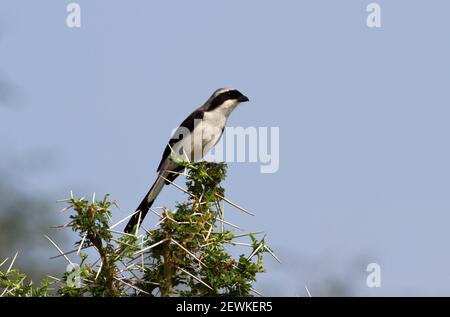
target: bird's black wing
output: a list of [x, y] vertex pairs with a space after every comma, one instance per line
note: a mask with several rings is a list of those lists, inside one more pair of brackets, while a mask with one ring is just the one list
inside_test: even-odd
[[[192, 113], [181, 123], [180, 127], [186, 128], [190, 130], [188, 131], [193, 131], [196, 120], [202, 120], [204, 115], [204, 107], [201, 107], [197, 109]], [[165, 161], [169, 156], [171, 153], [171, 149], [175, 143], [176, 143], [181, 139], [179, 138], [171, 138], [168, 143], [168, 144], [165, 149], [160, 163], [158, 167], [157, 172], [160, 172], [160, 170], [162, 166]], [[175, 136], [179, 133], [175, 132], [174, 135]]]

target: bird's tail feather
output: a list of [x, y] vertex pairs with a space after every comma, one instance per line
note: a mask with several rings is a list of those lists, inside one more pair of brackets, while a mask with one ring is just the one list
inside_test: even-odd
[[159, 194], [164, 186], [165, 180], [158, 176], [157, 180], [154, 183], [147, 194], [142, 201], [138, 207], [136, 211], [141, 211], [134, 214], [129, 221], [124, 230], [125, 233], [131, 233], [137, 224], [138, 228], [140, 226], [148, 211], [151, 207], [156, 198]]

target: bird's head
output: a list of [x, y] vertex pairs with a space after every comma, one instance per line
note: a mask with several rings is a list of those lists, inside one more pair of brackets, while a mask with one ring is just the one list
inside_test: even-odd
[[207, 111], [217, 110], [222, 109], [228, 114], [238, 105], [242, 102], [248, 102], [249, 98], [244, 95], [236, 89], [232, 88], [220, 88], [214, 92], [208, 101], [209, 106]]

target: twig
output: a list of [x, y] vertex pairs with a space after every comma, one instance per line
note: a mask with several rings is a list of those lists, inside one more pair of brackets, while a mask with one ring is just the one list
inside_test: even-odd
[[138, 216], [138, 220], [137, 224], [134, 234], [135, 238], [136, 237], [138, 236], [139, 228], [141, 224], [142, 214], [142, 212], [139, 212]]
[[138, 291], [148, 295], [152, 295], [151, 294], [133, 285], [128, 283], [121, 279], [115, 277], [113, 278], [120, 282], [134, 289], [138, 290]]
[[60, 229], [69, 227], [72, 223], [72, 221], [63, 225], [56, 225], [50, 226], [50, 228], [55, 229]]
[[65, 254], [57, 245], [51, 238], [46, 235], [44, 235], [58, 251], [68, 262], [69, 264], [73, 265], [73, 264], [70, 260]]
[[87, 234], [86, 232], [82, 239], [79, 247], [77, 251], [77, 255], [79, 255], [80, 251], [81, 251], [82, 247], [84, 244], [84, 242], [87, 236]]
[[6, 272], [6, 274], [8, 274], [12, 268], [15, 261], [17, 257], [18, 253], [17, 251], [14, 257], [11, 262], [11, 263]]
[[240, 230], [244, 230], [244, 229], [227, 221], [223, 220], [218, 217], [215, 218], [215, 219], [228, 225], [235, 228]]
[[224, 210], [220, 204], [220, 202], [218, 201], [216, 201], [216, 204], [219, 211], [221, 222], [221, 231], [223, 234], [224, 230], [224, 220], [225, 222], [224, 218], [225, 216], [224, 214]]
[[125, 242], [121, 241], [120, 240], [115, 238], [111, 238], [111, 240], [112, 240], [120, 244], [121, 244], [134, 248], [135, 246]]
[[164, 179], [164, 180], [168, 182], [172, 185], [178, 189], [191, 196], [192, 197], [196, 198], [195, 195], [194, 195], [185, 189], [178, 185], [161, 175], [158, 176]]
[[[137, 237], [133, 234], [127, 233], [121, 231], [113, 230], [109, 229], [108, 231], [118, 234], [119, 234], [132, 237]], [[140, 237], [139, 235], [138, 238]]]
[[207, 287], [211, 290], [215, 290], [213, 288], [199, 278], [187, 271], [179, 267], [177, 268], [186, 274], [190, 276]]
[[235, 235], [234, 238], [244, 237], [245, 236], [254, 235], [266, 233], [264, 231], [260, 231], [258, 232], [251, 232], [238, 235]]
[[311, 299], [312, 296], [307, 286], [308, 285], [305, 285], [305, 289], [308, 295], [308, 297], [310, 297]]
[[252, 215], [250, 216], [255, 216], [255, 214], [254, 214], [242, 207], [241, 207], [228, 199], [221, 195], [217, 193], [216, 192], [216, 196], [221, 199], [223, 200], [234, 207], [242, 211], [247, 214]]
[[282, 262], [281, 261], [274, 253], [270, 248], [265, 245], [264, 246], [265, 250], [269, 252], [281, 265]]
[[162, 215], [155, 211], [154, 208], [150, 208], [149, 210], [160, 218], [162, 217]]
[[138, 255], [139, 254], [147, 251], [167, 241], [168, 239], [169, 238], [164, 238], [166, 239], [161, 240], [158, 242], [157, 242], [150, 246], [140, 250], [134, 253], [134, 255]]
[[264, 242], [261, 242], [257, 248], [251, 253], [247, 259], [251, 259], [259, 250], [260, 249], [264, 246]]
[[9, 290], [9, 287], [6, 287], [2, 293], [1, 295], [0, 293], [0, 297], [3, 297], [6, 292], [9, 292], [8, 288]]
[[141, 211], [139, 210], [136, 211], [122, 219], [115, 224], [111, 226], [110, 225], [110, 229], [113, 229], [114, 228], [126, 220], [130, 218], [139, 212]]
[[61, 212], [59, 213], [64, 213], [65, 212], [73, 207], [71, 204], [70, 206], [65, 207], [59, 211]]
[[4, 262], [5, 263], [9, 260], [8, 256], [1, 264], [0, 262], [0, 267], [3, 266]]
[[98, 276], [99, 276], [103, 266], [103, 262], [101, 260], [100, 265], [95, 277], [95, 280], [97, 280]]
[[55, 280], [58, 282], [61, 282], [61, 279], [55, 277], [50, 275], [46, 275], [47, 277]]
[[263, 295], [259, 292], [253, 288], [250, 288], [251, 292], [252, 291], [261, 297], [263, 297]]
[[231, 244], [245, 246], [249, 247], [253, 247], [253, 245], [247, 243], [243, 243], [237, 242], [232, 241], [231, 243], [230, 241]]
[[190, 176], [185, 172], [186, 170], [185, 168], [183, 173], [182, 173], [174, 171], [169, 170], [165, 170], [166, 172], [179, 175], [187, 177], [188, 176]]
[[213, 226], [211, 223], [210, 228], [205, 239], [205, 242], [208, 242], [210, 236], [213, 228]]
[[[55, 259], [60, 257], [63, 256], [71, 254], [77, 252], [78, 249], [73, 249], [75, 250], [68, 251], [62, 254], [50, 257], [49, 259]], [[92, 244], [89, 244], [83, 247], [82, 246], [82, 250], [89, 248], [93, 246]]]
[[170, 240], [185, 251], [187, 253], [197, 260], [199, 263], [206, 267], [206, 265], [198, 258], [191, 252], [188, 250], [183, 246], [175, 240], [172, 237]]

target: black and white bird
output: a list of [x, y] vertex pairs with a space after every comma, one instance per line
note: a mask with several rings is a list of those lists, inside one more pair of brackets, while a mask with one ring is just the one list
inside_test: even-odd
[[126, 226], [124, 231], [128, 233], [132, 232], [134, 228], [139, 227], [147, 213], [164, 186], [176, 178], [183, 169], [176, 163], [177, 157], [185, 161], [196, 162], [200, 161], [220, 139], [222, 135], [229, 117], [231, 113], [240, 103], [250, 101], [247, 97], [237, 90], [230, 88], [222, 88], [215, 91], [206, 102], [187, 117], [177, 129], [168, 143], [162, 156], [161, 161], [157, 169], [158, 177], [138, 207], [135, 214], [131, 218]]

